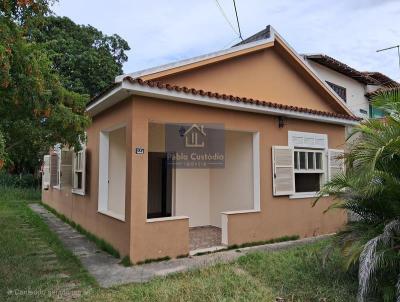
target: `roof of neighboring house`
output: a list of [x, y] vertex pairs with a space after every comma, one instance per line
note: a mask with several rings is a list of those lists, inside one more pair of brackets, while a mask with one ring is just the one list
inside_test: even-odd
[[400, 84], [379, 72], [362, 72], [355, 69], [351, 67], [346, 64], [341, 62], [336, 59], [324, 54], [307, 54], [302, 55], [307, 59], [315, 62], [336, 71], [362, 83], [368, 85], [378, 85], [385, 86], [396, 85]]
[[393, 91], [398, 91], [400, 88], [400, 86], [398, 85], [395, 86], [380, 88], [376, 90], [365, 94], [366, 97], [370, 99], [371, 99], [375, 96], [381, 93], [383, 93]]
[[274, 108], [289, 112], [294, 112], [305, 113], [313, 115], [342, 119], [352, 121], [359, 121], [360, 119], [352, 115], [329, 112], [311, 109], [303, 107], [285, 105], [273, 102], [237, 96], [230, 95], [207, 91], [204, 90], [167, 84], [155, 81], [146, 81], [139, 78], [134, 78], [127, 76], [120, 82], [112, 85], [106, 90], [98, 96], [92, 99], [87, 105], [88, 108], [95, 104], [101, 97], [110, 92], [115, 88], [122, 85], [124, 81], [142, 86], [160, 90], [173, 91], [182, 94], [204, 97], [204, 99], [209, 98], [226, 101], [226, 102], [247, 104], [262, 107]]
[[362, 73], [368, 76], [377, 80], [380, 84], [380, 85], [389, 87], [394, 86], [399, 86], [400, 84], [387, 76], [379, 72], [369, 72], [367, 71]]

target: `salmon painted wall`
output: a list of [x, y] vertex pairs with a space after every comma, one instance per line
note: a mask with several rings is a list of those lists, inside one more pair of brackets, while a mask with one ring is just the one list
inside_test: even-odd
[[323, 92], [321, 87], [317, 87], [305, 80], [304, 71], [301, 75], [301, 68], [295, 68], [274, 47], [218, 62], [193, 69], [179, 72], [174, 74], [154, 79], [160, 82], [200, 89], [221, 93], [231, 94], [237, 96], [252, 98], [284, 104], [331, 112], [336, 112], [333, 106], [325, 100], [326, 92]]
[[229, 244], [265, 240], [286, 235], [297, 235], [305, 237], [336, 232], [346, 221], [346, 214], [341, 211], [331, 211], [325, 214], [322, 212], [333, 202], [331, 197], [322, 198], [315, 207], [310, 206], [314, 199], [291, 199], [287, 196], [279, 197], [272, 197], [272, 145], [288, 146], [288, 130], [328, 134], [329, 148], [342, 149], [345, 142], [345, 130], [343, 126], [292, 119], [286, 120], [284, 128], [278, 128], [278, 117], [181, 103], [138, 96], [133, 96], [133, 120], [132, 147], [145, 147], [145, 155], [134, 155], [132, 166], [132, 208], [131, 257], [135, 262], [149, 258], [158, 258], [166, 255], [173, 256], [188, 253], [188, 221], [184, 219], [172, 221], [150, 223], [146, 221], [147, 197], [147, 170], [148, 126], [150, 122], [171, 123], [223, 123], [226, 129], [242, 131], [259, 132], [260, 136], [260, 179], [261, 211], [257, 213], [233, 215], [229, 215], [228, 230]]
[[121, 256], [129, 255], [130, 241], [130, 203], [126, 201], [125, 216], [125, 222], [109, 217], [98, 212], [98, 194], [99, 134], [102, 129], [106, 129], [121, 124], [126, 124], [126, 148], [127, 152], [126, 187], [126, 194], [125, 199], [130, 200], [130, 191], [131, 171], [130, 167], [132, 162], [131, 159], [131, 147], [132, 129], [131, 125], [132, 117], [131, 112], [132, 102], [126, 101], [110, 109], [104, 114], [96, 116], [87, 132], [88, 139], [87, 143], [86, 174], [86, 196], [71, 194], [71, 187], [63, 187], [59, 190], [52, 188], [42, 191], [42, 201], [75, 222], [79, 224], [84, 228], [99, 237], [104, 239], [116, 248], [120, 252]]

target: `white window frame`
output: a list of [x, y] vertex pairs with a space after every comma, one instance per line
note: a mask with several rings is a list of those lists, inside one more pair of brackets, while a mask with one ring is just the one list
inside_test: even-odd
[[[74, 152], [73, 156], [72, 179], [72, 193], [80, 195], [85, 195], [85, 188], [86, 182], [85, 184], [86, 172], [86, 148], [84, 145], [81, 150], [77, 152]], [[80, 173], [82, 174], [81, 179], [81, 188], [76, 188], [76, 184], [75, 184], [77, 180], [76, 173]], [[77, 160], [80, 156], [80, 169], [77, 169], [76, 166]]]
[[[123, 123], [107, 129], [102, 129], [99, 134], [99, 167], [98, 198], [98, 212], [124, 222], [126, 221], [125, 212], [121, 215], [112, 211], [108, 207], [108, 202], [109, 164], [109, 133], [115, 130], [123, 128], [127, 129], [127, 124]], [[126, 203], [123, 208], [126, 210]], [[127, 174], [125, 180], [127, 180]], [[126, 186], [125, 191], [126, 193]]]
[[[298, 164], [297, 162], [298, 168], [294, 167], [294, 181], [295, 183], [296, 173], [299, 174], [316, 173], [320, 174], [320, 185], [323, 185], [327, 178], [327, 163], [326, 159], [327, 155], [326, 151], [321, 149], [314, 149], [296, 148], [293, 152], [306, 152], [305, 162], [306, 168], [304, 169], [300, 169], [300, 158], [299, 154], [297, 158]], [[317, 153], [321, 154], [322, 165], [322, 169], [316, 169], [316, 156], [314, 156], [314, 169], [308, 169], [308, 157], [307, 153]], [[296, 192], [289, 197], [292, 199], [316, 197], [318, 196], [318, 192], [314, 191], [315, 192], [298, 192], [294, 191]], [[296, 191], [296, 183], [294, 188]], [[293, 153], [294, 159], [295, 157]]]
[[[298, 151], [303, 152], [317, 152], [322, 154], [322, 169], [315, 169], [315, 159], [314, 162], [314, 169], [308, 169], [308, 157], [306, 153], [306, 169], [300, 169], [300, 158], [298, 155], [298, 169], [294, 168], [294, 183], [295, 181], [295, 173], [320, 173], [320, 185], [322, 185], [326, 182], [328, 175], [328, 165], [327, 161], [328, 151], [328, 138], [327, 134], [316, 133], [295, 131], [288, 131], [288, 146], [294, 148], [293, 157], [294, 159], [294, 152]], [[318, 196], [318, 192], [296, 192], [288, 197], [291, 199], [313, 198]]]

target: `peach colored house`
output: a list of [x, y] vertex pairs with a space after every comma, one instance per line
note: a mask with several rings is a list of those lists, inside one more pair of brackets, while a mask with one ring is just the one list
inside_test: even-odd
[[[357, 124], [357, 120], [329, 86], [316, 75], [273, 28], [268, 27], [264, 35], [226, 50], [116, 78], [115, 84], [92, 100], [86, 108], [94, 120], [87, 132], [88, 139], [85, 149], [77, 154], [69, 150], [57, 149], [45, 158], [42, 201], [93, 233], [109, 242], [124, 255], [128, 255], [135, 262], [167, 256], [174, 257], [188, 254], [191, 250], [260, 241], [287, 235], [312, 236], [334, 232], [346, 222], [346, 214], [339, 211], [322, 212], [332, 203], [332, 197], [325, 196], [315, 207], [311, 206], [318, 190], [331, 176], [343, 169], [343, 164], [337, 157], [344, 148], [346, 126]], [[169, 164], [168, 129], [169, 124], [192, 125], [195, 132], [190, 137], [197, 147], [202, 146], [204, 125], [223, 125], [224, 142], [223, 167], [193, 167], [179, 168]], [[180, 136], [185, 135], [189, 128], [184, 128]]]

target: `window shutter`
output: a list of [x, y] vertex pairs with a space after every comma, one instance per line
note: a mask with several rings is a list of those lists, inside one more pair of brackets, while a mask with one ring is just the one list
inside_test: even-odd
[[73, 151], [66, 150], [62, 150], [64, 151], [61, 151], [61, 158], [60, 181], [60, 185], [65, 186], [72, 186], [72, 163]]
[[273, 164], [273, 195], [275, 196], [290, 195], [294, 194], [295, 189], [294, 174], [294, 155], [293, 148], [285, 146], [273, 146], [272, 150]]
[[344, 161], [343, 157], [344, 153], [344, 150], [333, 149], [329, 149], [328, 154], [329, 177], [329, 181], [330, 180], [336, 175], [344, 172]]
[[58, 159], [59, 161], [58, 154], [56, 153], [52, 153], [50, 156], [50, 185], [53, 186], [57, 186], [58, 184]]
[[73, 192], [78, 194], [85, 195], [86, 172], [86, 149], [85, 147], [80, 151], [75, 153], [74, 151], [73, 156], [73, 171], [72, 180], [73, 188]]
[[46, 155], [44, 156], [43, 165], [42, 183], [42, 185], [43, 189], [47, 189], [49, 187], [50, 183], [50, 155]]

